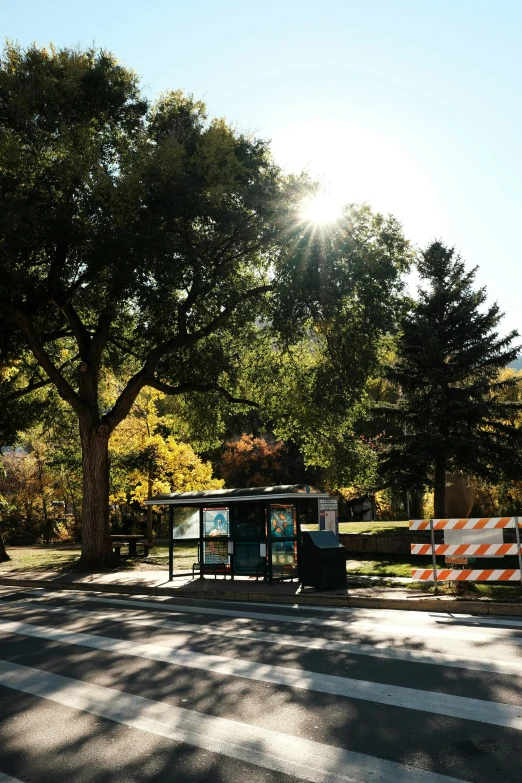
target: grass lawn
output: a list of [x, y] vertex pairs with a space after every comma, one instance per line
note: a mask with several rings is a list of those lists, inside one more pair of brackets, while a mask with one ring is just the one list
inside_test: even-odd
[[73, 565], [80, 555], [79, 545], [49, 545], [47, 546], [8, 547], [7, 552], [12, 560], [0, 564], [0, 575], [7, 575], [14, 572], [27, 571], [42, 571], [63, 570]]
[[[56, 545], [44, 546], [8, 547], [7, 551], [12, 560], [0, 564], [0, 575], [26, 571], [65, 571], [71, 569], [80, 556], [80, 550], [79, 545]], [[123, 559], [120, 566], [120, 570], [138, 569], [142, 570], [160, 568], [168, 568], [168, 546], [159, 546], [154, 547], [147, 558], [127, 558]], [[197, 547], [189, 546], [175, 546], [175, 570], [190, 570], [199, 557]]]
[[[432, 556], [412, 556], [405, 554], [379, 554], [353, 553], [353, 555], [348, 554], [349, 572], [354, 572], [358, 574], [384, 576], [411, 577], [411, 569], [432, 569]], [[499, 559], [478, 558], [475, 563], [470, 564], [469, 568], [493, 569], [501, 567], [507, 569], [518, 568], [518, 561], [516, 557], [506, 557], [501, 560], [503, 565], [499, 566]], [[447, 568], [444, 557], [437, 557], [437, 568]]]
[[391, 521], [375, 522], [341, 522], [339, 525], [339, 532], [344, 533], [358, 533], [381, 534], [388, 535], [403, 534], [408, 531], [408, 521]]
[[411, 572], [412, 568], [431, 568], [431, 557], [414, 556], [413, 558], [407, 555], [381, 554], [374, 554], [358, 553], [349, 554], [347, 564], [347, 573], [354, 575], [381, 576], [386, 577], [392, 576], [397, 577], [411, 577]]
[[[191, 570], [193, 563], [198, 561], [198, 546], [182, 546], [176, 543], [174, 549], [174, 570]], [[165, 545], [159, 545], [154, 547], [146, 559], [140, 559], [140, 562], [145, 565], [150, 564], [164, 568], [168, 568], [169, 547]]]

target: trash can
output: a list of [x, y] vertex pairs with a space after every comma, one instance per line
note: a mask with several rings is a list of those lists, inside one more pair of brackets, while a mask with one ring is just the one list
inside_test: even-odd
[[320, 590], [345, 588], [346, 584], [346, 549], [338, 540], [333, 531], [302, 531], [300, 558], [300, 578], [303, 584]]

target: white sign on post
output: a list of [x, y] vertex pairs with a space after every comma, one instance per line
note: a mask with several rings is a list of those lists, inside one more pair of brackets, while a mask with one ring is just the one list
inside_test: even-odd
[[[504, 542], [503, 530], [500, 528], [483, 529], [444, 529], [444, 544], [456, 545], [469, 544], [478, 544], [499, 545]], [[503, 555], [480, 555], [474, 554], [472, 558], [479, 557], [503, 557]]]
[[338, 502], [337, 498], [319, 498], [319, 530], [331, 530], [337, 537], [338, 533]]
[[325, 530], [330, 530], [336, 534], [337, 534], [337, 527], [336, 522], [337, 516], [337, 512], [332, 510], [325, 510]]

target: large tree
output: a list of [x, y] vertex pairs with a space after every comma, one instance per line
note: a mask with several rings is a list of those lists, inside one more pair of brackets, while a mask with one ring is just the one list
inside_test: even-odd
[[287, 282], [279, 292], [279, 332], [284, 338], [279, 351], [273, 352], [266, 387], [259, 391], [272, 415], [276, 436], [299, 443], [307, 464], [323, 467], [325, 480], [330, 488], [354, 485], [367, 487], [376, 483], [376, 457], [361, 422], [367, 419], [371, 405], [371, 380], [378, 376], [390, 335], [395, 330], [404, 306], [404, 275], [412, 261], [412, 250], [397, 219], [373, 212], [368, 205], [348, 205], [337, 221], [323, 226], [311, 225], [310, 230], [295, 241], [292, 255], [284, 271]]
[[384, 452], [382, 466], [389, 482], [407, 489], [417, 489], [430, 484], [434, 489], [434, 513], [436, 518], [445, 518], [445, 488], [447, 472], [460, 472], [490, 480], [517, 478], [522, 464], [522, 431], [514, 425], [513, 416], [521, 403], [506, 401], [506, 389], [517, 382], [511, 375], [500, 375], [500, 370], [516, 358], [520, 349], [516, 330], [502, 337], [498, 331], [502, 316], [497, 305], [486, 306], [486, 289], [474, 287], [476, 268], [469, 271], [454, 250], [436, 241], [421, 254], [418, 265], [421, 282], [417, 299], [410, 313], [403, 319], [396, 360], [388, 375], [399, 386], [399, 400], [396, 406], [390, 406], [396, 426]]
[[[290, 227], [303, 184], [283, 178], [272, 161], [266, 143], [234, 131], [222, 120], [208, 120], [204, 105], [178, 93], [169, 93], [152, 107], [142, 98], [136, 77], [106, 52], [45, 49], [7, 44], [0, 62], [0, 311], [3, 356], [12, 362], [1, 386], [4, 422], [9, 421], [9, 403], [51, 382], [78, 418], [83, 462], [82, 561], [87, 567], [111, 561], [108, 527], [109, 468], [108, 443], [110, 434], [127, 415], [140, 391], [147, 385], [174, 396], [201, 391], [213, 395], [235, 400], [234, 379], [241, 361], [240, 348], [255, 337], [256, 324], [270, 316], [267, 310], [291, 239]], [[108, 406], [100, 402], [100, 384], [107, 369], [120, 379], [118, 393]]]

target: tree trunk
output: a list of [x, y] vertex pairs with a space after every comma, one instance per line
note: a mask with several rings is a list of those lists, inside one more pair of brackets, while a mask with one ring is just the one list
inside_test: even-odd
[[423, 494], [422, 490], [415, 489], [410, 491], [409, 495], [410, 515], [410, 519], [418, 519], [422, 518], [423, 510]]
[[44, 539], [44, 543], [48, 545], [51, 543], [51, 532], [45, 496], [45, 490], [43, 480], [43, 463], [38, 459], [38, 476], [42, 507], [43, 523]]
[[10, 558], [6, 550], [1, 531], [0, 529], [0, 563], [10, 561]]
[[445, 496], [446, 488], [446, 454], [439, 454], [436, 459], [435, 464], [434, 491], [434, 518], [446, 518], [446, 500]]
[[89, 422], [80, 420], [80, 435], [82, 451], [83, 483], [82, 527], [82, 552], [80, 562], [81, 566], [88, 569], [101, 568], [113, 565], [118, 560], [113, 556], [109, 536], [109, 465], [108, 446], [109, 434], [106, 427], [93, 425]]
[[[146, 518], [147, 536], [147, 540], [152, 544], [152, 521], [153, 511], [152, 506], [146, 506]], [[152, 491], [153, 487], [153, 469], [152, 460], [149, 460], [148, 473], [148, 486], [147, 499], [151, 499], [153, 495]]]

